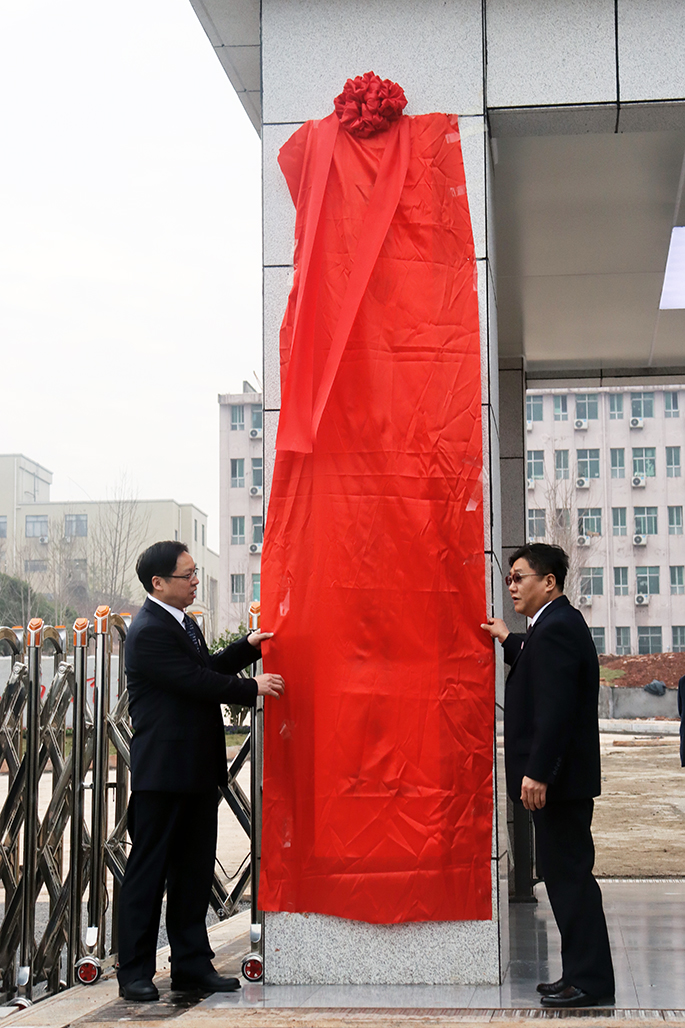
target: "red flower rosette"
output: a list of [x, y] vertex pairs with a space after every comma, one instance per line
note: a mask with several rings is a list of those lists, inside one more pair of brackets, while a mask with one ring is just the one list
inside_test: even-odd
[[397, 84], [387, 79], [383, 80], [371, 71], [361, 76], [348, 79], [341, 93], [334, 100], [335, 111], [343, 128], [351, 134], [363, 138], [388, 129], [390, 125], [400, 117], [407, 102], [403, 89]]

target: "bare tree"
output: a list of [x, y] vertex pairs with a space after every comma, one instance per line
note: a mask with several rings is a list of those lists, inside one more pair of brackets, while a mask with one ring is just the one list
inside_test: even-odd
[[586, 565], [590, 547], [579, 546], [578, 513], [575, 488], [572, 480], [546, 477], [544, 489], [544, 542], [562, 547], [569, 557], [569, 568], [564, 591], [573, 605], [577, 607], [580, 594], [582, 572]]
[[122, 475], [114, 488], [112, 495], [100, 507], [99, 515], [89, 534], [89, 576], [92, 599], [98, 603], [105, 603], [117, 611], [130, 605], [134, 584], [134, 562], [148, 536], [150, 515], [144, 511], [126, 476]]

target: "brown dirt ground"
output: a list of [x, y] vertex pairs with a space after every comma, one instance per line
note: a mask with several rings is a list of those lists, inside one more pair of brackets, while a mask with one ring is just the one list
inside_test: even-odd
[[623, 686], [642, 687], [655, 678], [664, 682], [667, 688], [677, 688], [679, 678], [685, 675], [685, 653], [662, 653], [658, 654], [625, 656], [603, 655], [599, 656], [600, 668], [605, 668], [615, 671], [624, 671], [622, 675], [616, 677], [611, 676], [610, 685], [615, 686]]
[[[651, 739], [649, 745], [626, 745], [631, 737], [602, 735], [602, 794], [596, 801], [593, 830], [596, 846], [595, 874], [605, 877], [682, 877], [685, 872], [685, 769], [680, 766], [678, 736], [666, 736], [661, 739]], [[642, 744], [648, 740], [635, 740]]]

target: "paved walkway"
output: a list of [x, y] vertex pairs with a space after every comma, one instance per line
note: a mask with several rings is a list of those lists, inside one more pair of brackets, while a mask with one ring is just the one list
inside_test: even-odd
[[[336, 1028], [361, 1022], [381, 1028], [427, 1028], [434, 1025], [495, 1023], [502, 1028], [529, 1019], [558, 1019], [560, 1015], [540, 1008], [535, 991], [537, 980], [554, 980], [560, 972], [557, 936], [543, 887], [538, 887], [538, 904], [512, 905], [510, 918], [511, 964], [502, 986], [265, 986], [246, 983], [238, 994], [213, 995], [198, 1002], [170, 994], [167, 949], [158, 954], [159, 1004], [132, 1004], [119, 999], [115, 980], [103, 980], [93, 987], [78, 987], [4, 1019], [8, 1028], [67, 1028], [71, 1026], [117, 1028], [123, 1022], [133, 1022], [141, 1028], [174, 1019], [174, 1028], [217, 1028], [230, 1025], [257, 1028]], [[587, 1025], [661, 1025], [665, 1022], [685, 1025], [685, 879], [679, 880], [607, 881], [602, 883], [617, 975], [616, 1007], [605, 1010], [568, 1011], [562, 1016], [582, 1019]], [[211, 929], [218, 970], [238, 974], [242, 955], [247, 951], [248, 913], [244, 913]]]

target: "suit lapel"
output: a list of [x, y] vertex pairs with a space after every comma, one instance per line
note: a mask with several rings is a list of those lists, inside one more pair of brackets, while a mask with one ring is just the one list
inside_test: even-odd
[[169, 627], [181, 638], [185, 647], [196, 659], [200, 659], [204, 664], [208, 664], [208, 659], [204, 652], [206, 647], [202, 645], [204, 640], [198, 626], [198, 632], [200, 636], [202, 653], [199, 653], [187, 632], [175, 617], [158, 604], [146, 597], [144, 605], [145, 609], [159, 620]]

